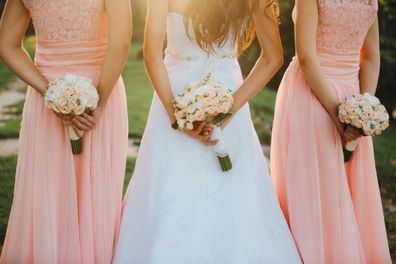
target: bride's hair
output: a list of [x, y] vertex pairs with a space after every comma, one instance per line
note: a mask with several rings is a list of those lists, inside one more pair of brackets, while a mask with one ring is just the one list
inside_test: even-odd
[[[234, 43], [238, 43], [238, 52], [241, 53], [250, 46], [255, 37], [255, 24], [252, 16], [254, 11], [258, 6], [260, 0], [190, 0], [185, 19], [185, 27], [191, 39], [192, 37], [188, 29], [189, 25], [189, 19], [191, 19], [194, 33], [194, 37], [199, 46], [204, 50], [208, 52], [213, 51], [215, 46], [221, 46], [231, 36], [233, 39]], [[272, 18], [276, 19], [278, 15], [278, 4], [277, 0], [270, 0], [266, 8], [266, 15]]]

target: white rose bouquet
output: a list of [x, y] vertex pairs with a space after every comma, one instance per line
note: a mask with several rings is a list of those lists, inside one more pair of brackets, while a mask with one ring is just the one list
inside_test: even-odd
[[[350, 125], [360, 130], [363, 135], [369, 136], [380, 135], [389, 125], [389, 115], [384, 106], [380, 102], [378, 98], [368, 93], [357, 94], [347, 98], [345, 100], [339, 107], [339, 118], [342, 123]], [[348, 161], [356, 147], [357, 142], [356, 140], [347, 143], [344, 150], [344, 157], [345, 161]]]
[[[96, 88], [90, 79], [85, 77], [72, 74], [67, 74], [50, 82], [44, 98], [47, 107], [57, 113], [74, 116], [83, 114], [87, 110], [94, 110], [97, 106], [99, 100], [99, 96]], [[73, 154], [80, 154], [82, 150], [80, 137], [79, 137], [71, 126], [66, 126], [70, 137]]]
[[186, 85], [183, 92], [175, 97], [172, 103], [174, 110], [174, 114], [177, 120], [179, 129], [184, 130], [182, 129], [192, 130], [202, 122], [205, 122], [212, 125], [215, 130], [210, 140], [218, 140], [218, 143], [213, 147], [218, 157], [222, 170], [227, 171], [232, 169], [232, 163], [223, 138], [222, 131], [219, 127], [229, 118], [232, 116], [231, 110], [233, 105], [233, 98], [230, 90], [225, 89], [220, 83], [210, 81], [211, 74], [208, 74], [203, 81]]

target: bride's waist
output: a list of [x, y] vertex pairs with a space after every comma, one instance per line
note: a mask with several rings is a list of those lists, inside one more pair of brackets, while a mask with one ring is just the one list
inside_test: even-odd
[[62, 44], [39, 42], [37, 44], [35, 56], [35, 62], [38, 67], [43, 70], [48, 70], [70, 66], [74, 67], [91, 68], [99, 67], [102, 65], [107, 48], [107, 43], [98, 41], [99, 42], [74, 43], [76, 44], [70, 43]]
[[176, 61], [180, 63], [183, 62], [194, 63], [208, 63], [213, 62], [224, 63], [237, 62], [238, 53], [235, 51], [213, 52], [203, 52], [205, 51], [193, 53], [185, 52], [174, 51], [169, 48], [165, 50], [165, 57], [164, 61], [169, 62]]

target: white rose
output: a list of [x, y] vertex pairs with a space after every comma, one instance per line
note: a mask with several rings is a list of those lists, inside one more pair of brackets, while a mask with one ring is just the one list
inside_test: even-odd
[[183, 129], [183, 127], [184, 129], [187, 121], [184, 119], [179, 119], [178, 121], [177, 119], [178, 126]]
[[66, 74], [65, 76], [64, 74], [63, 80], [64, 78], [65, 82], [69, 83], [73, 83], [77, 80], [77, 76], [73, 74]]

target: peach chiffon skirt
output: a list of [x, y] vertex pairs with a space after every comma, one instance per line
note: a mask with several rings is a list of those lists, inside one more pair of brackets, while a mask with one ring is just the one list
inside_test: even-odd
[[[100, 121], [94, 129], [83, 136], [83, 153], [79, 155], [72, 155], [69, 139], [62, 122], [56, 115], [45, 107], [42, 96], [29, 86], [24, 107], [22, 125], [20, 134], [18, 162], [15, 183], [14, 198], [0, 263], [49, 263], [47, 264], [111, 263], [113, 248], [119, 226], [122, 206], [122, 194], [125, 171], [128, 131], [128, 124], [125, 91], [121, 77], [114, 88]], [[65, 66], [60, 65], [46, 65], [39, 68], [47, 78], [51, 80], [65, 73], [74, 73], [89, 77], [97, 84], [100, 73], [100, 66], [96, 64], [88, 65]], [[45, 60], [45, 56], [37, 56], [36, 61]], [[62, 63], [62, 57], [56, 60]]]
[[[368, 137], [361, 138], [350, 162], [344, 163], [340, 136], [332, 120], [315, 96], [305, 81], [297, 59], [294, 58], [284, 76], [277, 97], [271, 151], [271, 173], [282, 208], [303, 261], [310, 264], [329, 263], [359, 263], [382, 264], [391, 263], [374, 159], [372, 139]], [[339, 100], [359, 92], [359, 55], [339, 55], [320, 53], [318, 55], [322, 71]]]

